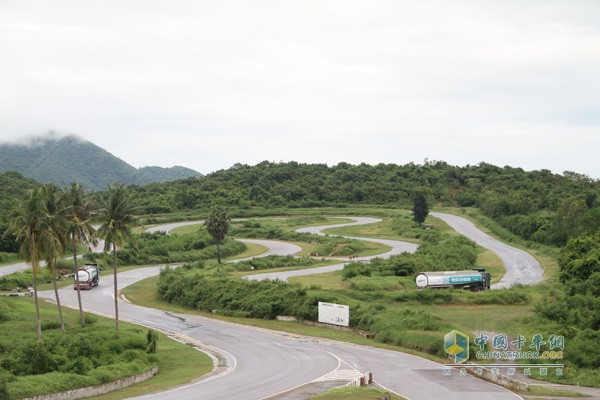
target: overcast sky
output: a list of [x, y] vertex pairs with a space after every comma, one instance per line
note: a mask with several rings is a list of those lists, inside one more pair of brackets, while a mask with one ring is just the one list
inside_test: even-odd
[[205, 173], [243, 163], [252, 165], [264, 160], [328, 163], [421, 163], [425, 160], [443, 160], [454, 165], [488, 163], [534, 169], [549, 169], [559, 174], [568, 169], [600, 179], [600, 1], [553, 0], [336, 1], [244, 0], [184, 1], [0, 0], [0, 141], [13, 141], [52, 130], [88, 139], [136, 167], [183, 165]]

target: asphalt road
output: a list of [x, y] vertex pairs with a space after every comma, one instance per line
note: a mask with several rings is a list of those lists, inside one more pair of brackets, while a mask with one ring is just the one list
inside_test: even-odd
[[[121, 301], [120, 306], [121, 319], [163, 330], [178, 336], [187, 338], [201, 345], [207, 352], [217, 355], [222, 366], [213, 374], [208, 377], [173, 390], [141, 397], [145, 399], [256, 399], [269, 398], [286, 399], [305, 398], [309, 393], [338, 385], [367, 372], [373, 372], [375, 379], [378, 383], [410, 400], [425, 399], [469, 400], [516, 399], [520, 397], [504, 389], [471, 376], [460, 376], [456, 372], [450, 377], [443, 375], [441, 365], [432, 361], [398, 352], [276, 332], [195, 316], [173, 313], [137, 306]], [[82, 292], [84, 307], [89, 311], [109, 316], [113, 315], [113, 292], [112, 279], [103, 278], [98, 288]], [[119, 289], [159, 273], [159, 267], [147, 267], [119, 273]], [[61, 303], [76, 307], [76, 292], [69, 287], [61, 290]], [[297, 250], [290, 247], [275, 248], [270, 246], [281, 246], [280, 242], [260, 241], [275, 254], [286, 254]], [[42, 292], [43, 296], [52, 297], [52, 292]]]
[[[0, 277], [3, 276], [11, 274], [17, 272], [23, 271], [31, 268], [31, 265], [27, 262], [20, 262], [11, 265], [1, 266], [0, 269]], [[41, 261], [40, 266], [45, 266], [45, 261], [43, 264]]]
[[[217, 355], [222, 365], [217, 373], [199, 381], [170, 391], [142, 397], [150, 399], [212, 399], [216, 398], [261, 399], [278, 394], [276, 398], [297, 398], [299, 389], [288, 391], [301, 386], [300, 392], [310, 393], [311, 386], [317, 386], [321, 389], [341, 383], [362, 373], [373, 372], [378, 383], [410, 400], [417, 399], [514, 399], [519, 397], [509, 391], [470, 376], [444, 376], [440, 364], [402, 353], [269, 331], [190, 315], [169, 313], [137, 306], [121, 301], [120, 314], [122, 319], [141, 324], [185, 337], [202, 345], [206, 351]], [[111, 316], [113, 312], [112, 279], [102, 279], [100, 286], [90, 291], [82, 291], [84, 307], [89, 311]], [[159, 272], [159, 267], [148, 267], [129, 271], [119, 274], [120, 289]], [[299, 250], [298, 246], [272, 241], [255, 241], [269, 248], [269, 254], [293, 254]], [[393, 241], [385, 241], [393, 249], [381, 256], [388, 257], [403, 251], [415, 251], [416, 245]], [[61, 290], [61, 299], [64, 304], [76, 307], [76, 292], [69, 288]], [[170, 224], [152, 230], [169, 230], [182, 225]], [[360, 218], [352, 224], [371, 223], [378, 220]], [[327, 227], [310, 227], [302, 231], [320, 232]], [[51, 297], [52, 293], [42, 291], [41, 296]], [[196, 224], [200, 222], [193, 221], [185, 224]], [[315, 268], [308, 273], [316, 273]]]
[[[391, 248], [391, 250], [375, 256], [370, 256], [360, 257], [337, 264], [321, 267], [290, 271], [266, 273], [261, 274], [249, 275], [244, 279], [253, 280], [278, 280], [287, 281], [288, 278], [296, 276], [302, 276], [336, 271], [343, 269], [346, 264], [351, 261], [357, 261], [368, 262], [375, 257], [386, 259], [394, 255], [404, 252], [414, 253], [418, 247], [416, 244], [393, 240], [367, 238], [363, 238], [344, 236], [344, 237], [352, 239], [367, 241], [383, 244]], [[327, 229], [375, 223], [383, 221], [381, 219], [366, 217], [343, 217], [355, 220], [355, 222], [321, 226], [316, 226], [297, 229], [296, 231], [302, 233], [309, 233], [323, 236], [326, 235], [323, 231]]]
[[459, 233], [474, 241], [479, 245], [494, 252], [500, 257], [504, 264], [506, 272], [501, 281], [491, 286], [494, 289], [509, 288], [515, 284], [533, 285], [540, 282], [543, 278], [543, 271], [538, 261], [530, 254], [522, 250], [512, 247], [497, 240], [478, 229], [473, 223], [466, 219], [455, 215], [442, 213], [433, 212], [431, 215], [442, 220]]
[[[243, 242], [257, 244], [267, 248], [266, 252], [256, 256], [233, 260], [232, 262], [239, 262], [255, 258], [259, 258], [274, 255], [292, 255], [302, 251], [301, 247], [292, 243], [258, 239], [235, 239]], [[172, 230], [180, 227], [187, 226], [200, 225], [204, 223], [203, 219], [195, 221], [190, 221], [175, 223], [171, 223], [153, 227], [146, 230], [148, 232], [164, 232], [168, 233]]]
[[[173, 390], [140, 397], [146, 399], [182, 400], [187, 399], [257, 399], [266, 398], [279, 393], [278, 398], [294, 398], [296, 391], [286, 392], [295, 387], [314, 384], [325, 382], [335, 385], [366, 372], [373, 372], [378, 383], [410, 400], [425, 399], [469, 400], [516, 399], [521, 398], [504, 389], [471, 376], [460, 377], [456, 372], [451, 377], [443, 376], [441, 364], [398, 352], [276, 332], [195, 316], [173, 313], [137, 306], [121, 301], [119, 310], [121, 319], [151, 327], [192, 339], [220, 358], [223, 365], [220, 373]], [[112, 279], [103, 278], [99, 287], [82, 293], [84, 307], [89, 311], [109, 316], [113, 315]], [[159, 267], [147, 267], [119, 273], [119, 289], [159, 273]], [[61, 303], [73, 307], [77, 305], [76, 293], [71, 287], [60, 291]], [[52, 297], [52, 292], [41, 292], [41, 296]]]

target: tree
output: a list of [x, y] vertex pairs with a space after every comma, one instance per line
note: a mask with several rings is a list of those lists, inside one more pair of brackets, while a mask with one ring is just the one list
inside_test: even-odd
[[59, 314], [61, 328], [61, 332], [65, 333], [64, 321], [60, 299], [56, 280], [57, 270], [56, 265], [57, 259], [63, 255], [66, 247], [67, 237], [65, 222], [65, 212], [64, 205], [57, 188], [54, 184], [48, 184], [40, 188], [40, 194], [44, 203], [45, 215], [46, 222], [43, 226], [40, 237], [40, 241], [47, 267], [51, 274], [54, 292]]
[[5, 234], [10, 234], [15, 236], [21, 242], [20, 251], [20, 255], [31, 264], [33, 273], [33, 281], [34, 299], [36, 311], [37, 325], [37, 333], [38, 339], [42, 339], [41, 322], [38, 297], [37, 292], [37, 273], [39, 269], [39, 262], [42, 251], [41, 243], [43, 234], [47, 227], [45, 204], [40, 193], [40, 189], [34, 189], [27, 192], [23, 200], [18, 201], [10, 216], [9, 226]]
[[114, 299], [115, 309], [115, 327], [118, 332], [119, 326], [118, 303], [117, 268], [117, 251], [118, 247], [122, 247], [126, 242], [131, 242], [133, 239], [131, 228], [134, 224], [137, 224], [137, 219], [133, 214], [134, 209], [131, 205], [130, 199], [123, 184], [118, 184], [113, 186], [109, 185], [108, 195], [108, 199], [104, 201], [103, 207], [99, 211], [99, 217], [101, 225], [96, 232], [98, 237], [105, 240], [104, 251], [106, 253], [112, 250], [113, 256]]
[[228, 231], [228, 224], [230, 220], [226, 212], [223, 208], [217, 206], [212, 208], [211, 212], [208, 218], [205, 222], [208, 231], [213, 238], [217, 246], [218, 263], [221, 263], [220, 245], [223, 241]]
[[559, 259], [560, 273], [559, 277], [562, 282], [575, 281], [586, 281], [595, 273], [600, 273], [600, 232], [593, 235], [581, 235], [568, 241], [566, 245], [562, 250], [561, 255]]
[[579, 235], [582, 230], [582, 223], [584, 216], [588, 210], [585, 201], [582, 199], [574, 197], [570, 197], [561, 203], [556, 212], [556, 219], [554, 227], [554, 231], [556, 236], [556, 244], [561, 245], [565, 244], [568, 239]]
[[[91, 200], [86, 201], [85, 199], [83, 187], [76, 183], [72, 183], [69, 189], [64, 188], [64, 200], [69, 209], [66, 215], [67, 233], [71, 241], [73, 255], [74, 269], [74, 276], [77, 280], [78, 263], [77, 254], [77, 244], [83, 243], [90, 247], [98, 242], [93, 236], [95, 231], [90, 222], [93, 215], [93, 208]], [[76, 285], [81, 325], [84, 325], [84, 316], [79, 285]]]
[[423, 192], [417, 192], [413, 197], [413, 220], [421, 225], [425, 220], [429, 213], [429, 210], [426, 197]]

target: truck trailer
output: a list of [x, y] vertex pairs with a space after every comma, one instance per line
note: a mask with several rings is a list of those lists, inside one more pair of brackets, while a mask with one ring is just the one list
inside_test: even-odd
[[455, 271], [423, 272], [416, 276], [416, 285], [418, 289], [428, 288], [442, 288], [453, 287], [473, 290], [474, 291], [490, 290], [490, 285], [491, 275], [483, 269], [471, 269], [473, 270]]
[[99, 285], [99, 269], [97, 264], [85, 264], [84, 267], [78, 269], [75, 275], [74, 290], [78, 288], [88, 290]]

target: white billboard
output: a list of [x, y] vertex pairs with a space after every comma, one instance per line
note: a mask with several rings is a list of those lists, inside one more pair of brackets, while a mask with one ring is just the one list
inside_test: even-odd
[[319, 302], [318, 305], [318, 321], [322, 323], [344, 326], [349, 326], [349, 306], [344, 305], [340, 305], [331, 303]]

